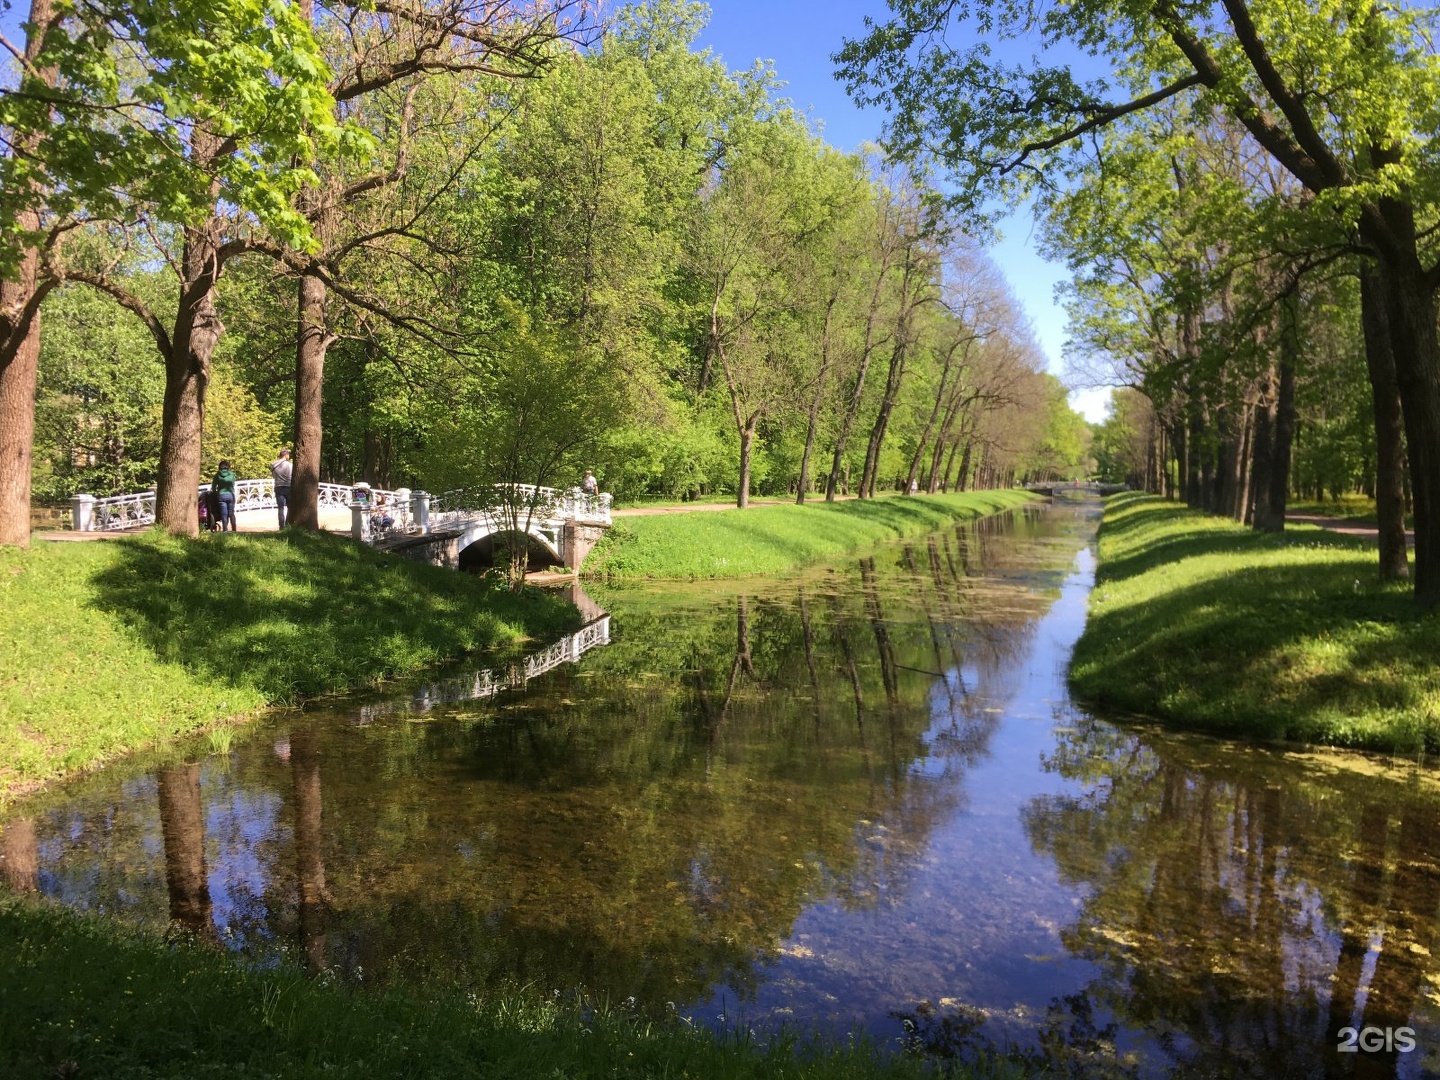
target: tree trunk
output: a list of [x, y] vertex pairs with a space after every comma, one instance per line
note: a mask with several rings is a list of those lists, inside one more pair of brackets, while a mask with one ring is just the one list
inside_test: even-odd
[[810, 484], [810, 462], [818, 425], [818, 420], [826, 379], [831, 361], [831, 329], [834, 307], [839, 297], [832, 294], [827, 303], [822, 331], [821, 348], [821, 363], [809, 412], [805, 442], [800, 469], [796, 502], [801, 505], [805, 502]]
[[322, 415], [324, 366], [329, 343], [326, 332], [327, 286], [317, 277], [305, 274], [299, 281], [296, 357], [294, 446], [292, 455], [293, 467], [289, 523], [293, 526], [314, 531], [319, 529], [319, 487], [322, 444]]
[[[186, 228], [181, 262], [182, 282], [170, 350], [166, 360], [166, 380], [162, 416], [162, 438], [158, 472], [156, 511], [157, 522], [174, 535], [198, 535], [196, 504], [200, 476], [205, 398], [213, 353], [223, 328], [215, 307], [215, 286], [219, 273], [219, 220], [211, 218], [200, 228]], [[230, 449], [221, 447], [220, 456], [226, 456]], [[196, 142], [206, 137], [196, 134]]]
[[[39, 281], [39, 257], [35, 247], [23, 249], [13, 279], [0, 279], [0, 545], [28, 546], [30, 537], [30, 507], [36, 383], [40, 342], [39, 303], [45, 291]], [[53, 0], [31, 0], [24, 56], [34, 74], [22, 79], [22, 89], [54, 87], [58, 71], [53, 67], [36, 70], [34, 64], [40, 54], [45, 32], [56, 17]], [[11, 144], [9, 152], [23, 157], [35, 154], [42, 138], [34, 133], [2, 131], [0, 140]], [[37, 232], [42, 224], [37, 209], [21, 210], [13, 224], [20, 233]]]
[[737, 507], [743, 509], [749, 506], [749, 493], [753, 442], [756, 426], [756, 418], [752, 417], [740, 430], [740, 450]]
[[1274, 446], [1271, 464], [1269, 506], [1270, 511], [1278, 525], [1275, 531], [1283, 531], [1289, 491], [1289, 477], [1295, 421], [1295, 367], [1292, 350], [1297, 343], [1292, 332], [1287, 334], [1290, 339], [1287, 354], [1280, 364], [1274, 431]]
[[25, 253], [14, 281], [0, 281], [0, 545], [28, 546], [30, 539], [30, 506], [36, 387], [40, 341], [40, 315], [33, 302], [36, 294], [38, 257], [33, 249]]
[[902, 336], [893, 350], [888, 372], [885, 392], [879, 407], [870, 435], [859, 494], [861, 498], [873, 498], [879, 465], [879, 459], [892, 410], [898, 398], [899, 389], [904, 376], [907, 348]]
[[1396, 241], [1382, 267], [1397, 383], [1404, 418], [1415, 526], [1414, 595], [1421, 608], [1431, 611], [1440, 605], [1440, 540], [1435, 531], [1440, 525], [1440, 341], [1437, 337], [1435, 290], [1419, 263], [1417, 232], [1410, 207], [1391, 203], [1382, 207]]
[[1395, 372], [1395, 364], [1381, 279], [1375, 269], [1367, 265], [1360, 271], [1362, 328], [1364, 333], [1367, 373], [1372, 390], [1372, 408], [1376, 437], [1377, 455], [1373, 494], [1376, 502], [1379, 549], [1379, 574], [1382, 580], [1401, 580], [1409, 577], [1408, 557], [1404, 526], [1404, 467], [1403, 420]]
[[1272, 478], [1275, 467], [1277, 408], [1276, 376], [1273, 368], [1263, 378], [1256, 408], [1256, 421], [1252, 473], [1252, 488], [1253, 496], [1250, 520], [1253, 528], [1260, 531], [1277, 532], [1283, 530], [1283, 517], [1278, 519], [1271, 503], [1273, 488]]

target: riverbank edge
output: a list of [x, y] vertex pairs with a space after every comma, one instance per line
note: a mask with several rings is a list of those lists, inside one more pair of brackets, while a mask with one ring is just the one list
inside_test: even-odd
[[301, 532], [211, 535], [183, 540], [154, 531], [105, 544], [37, 544], [26, 550], [0, 549], [0, 686], [0, 810], [17, 797], [142, 749], [163, 748], [208, 730], [248, 722], [270, 709], [391, 682], [470, 655], [558, 637], [579, 627], [580, 615], [564, 598], [533, 588], [518, 596], [491, 582], [376, 552], [341, 537]]
[[100, 1076], [169, 1077], [332, 1077], [365, 1080], [382, 1075], [459, 1080], [501, 1077], [691, 1077], [697, 1080], [908, 1080], [1021, 1076], [1016, 1066], [937, 1068], [918, 1058], [887, 1055], [858, 1037], [842, 1044], [788, 1030], [773, 1037], [722, 1037], [673, 1017], [652, 1020], [617, 1003], [585, 1001], [544, 988], [473, 995], [456, 990], [359, 990], [327, 977], [310, 978], [296, 965], [260, 968], [212, 945], [125, 926], [48, 901], [0, 896], [0, 1030], [27, 1034], [0, 1042], [0, 1074], [20, 1080]]
[[884, 542], [930, 532], [956, 522], [972, 520], [1011, 510], [1041, 497], [1020, 489], [947, 494], [762, 506], [728, 512], [688, 513], [628, 517], [616, 523], [585, 560], [580, 578], [612, 585], [652, 581], [716, 580], [782, 574], [825, 559]]
[[1109, 498], [1097, 540], [1097, 574], [1084, 633], [1075, 647], [1068, 675], [1072, 694], [1081, 705], [1226, 737], [1407, 754], [1440, 750], [1440, 672], [1432, 660], [1440, 651], [1440, 618], [1424, 616], [1415, 606], [1408, 583], [1380, 583], [1373, 543], [1303, 525], [1268, 535], [1154, 496], [1131, 493]]

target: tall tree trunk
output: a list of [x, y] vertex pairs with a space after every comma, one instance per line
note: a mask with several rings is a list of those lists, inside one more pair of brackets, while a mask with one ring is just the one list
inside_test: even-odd
[[1252, 471], [1253, 502], [1250, 520], [1255, 529], [1268, 532], [1277, 532], [1283, 530], [1283, 517], [1278, 518], [1271, 501], [1273, 493], [1273, 474], [1275, 467], [1277, 408], [1278, 397], [1275, 372], [1273, 368], [1261, 379], [1259, 396], [1256, 406], [1256, 424]]
[[756, 427], [756, 417], [752, 416], [740, 429], [740, 449], [737, 506], [742, 509], [748, 508], [753, 443]]
[[818, 418], [831, 359], [831, 331], [834, 308], [839, 297], [833, 293], [827, 301], [822, 330], [821, 347], [821, 363], [809, 412], [805, 442], [800, 469], [796, 502], [803, 505], [808, 494], [810, 483], [810, 462], [818, 425]]
[[1440, 340], [1437, 336], [1435, 289], [1418, 262], [1418, 236], [1410, 207], [1390, 203], [1383, 208], [1399, 250], [1391, 250], [1382, 266], [1396, 375], [1405, 424], [1415, 528], [1414, 595], [1420, 606], [1428, 611], [1440, 606], [1440, 523]]
[[888, 251], [874, 283], [868, 308], [864, 340], [859, 364], [842, 419], [835, 445], [831, 469], [827, 479], [826, 501], [834, 501], [844, 466], [844, 456], [850, 434], [861, 405], [869, 366], [874, 350], [878, 345], [875, 334], [884, 283], [890, 268]]
[[1271, 514], [1278, 523], [1277, 531], [1283, 531], [1289, 490], [1289, 477], [1295, 421], [1295, 367], [1292, 349], [1287, 347], [1285, 356], [1280, 363], [1274, 431], [1274, 446], [1271, 464], [1269, 506]]
[[[157, 484], [156, 518], [171, 534], [193, 536], [198, 534], [196, 503], [200, 475], [205, 401], [213, 353], [223, 329], [215, 304], [215, 287], [220, 271], [219, 220], [212, 217], [199, 227], [186, 229], [181, 262], [182, 281], [169, 354], [166, 358], [166, 381], [162, 413], [162, 435]], [[200, 144], [209, 138], [197, 132], [191, 142]], [[221, 446], [220, 457], [230, 450]]]
[[327, 287], [323, 281], [311, 275], [303, 275], [299, 283], [296, 352], [295, 403], [295, 423], [290, 514], [289, 523], [296, 527], [312, 530], [319, 530], [319, 488], [322, 445], [322, 415], [324, 366], [329, 343], [326, 330]]
[[1379, 574], [1382, 580], [1401, 580], [1409, 577], [1408, 557], [1404, 526], [1405, 511], [1403, 422], [1382, 280], [1373, 267], [1365, 264], [1360, 271], [1362, 328], [1364, 333], [1367, 373], [1372, 391], [1372, 410], [1376, 437], [1377, 455], [1374, 481], [1379, 547]]
[[[50, 286], [40, 284], [38, 251], [33, 246], [23, 250], [14, 275], [0, 279], [0, 545], [28, 546], [30, 538], [30, 509], [35, 397], [40, 341], [40, 302]], [[55, 68], [36, 69], [35, 62], [40, 54], [45, 35], [56, 16], [53, 0], [31, 0], [24, 54], [27, 68], [34, 73], [21, 80], [21, 89], [53, 88], [58, 73]], [[10, 153], [24, 156], [35, 154], [42, 138], [34, 133], [3, 131], [0, 140], [11, 143]], [[41, 228], [38, 210], [28, 209], [18, 214], [13, 224], [20, 233], [35, 233]]]
[[[32, 249], [24, 254], [14, 281], [0, 279], [0, 545], [28, 546], [30, 539], [30, 504], [36, 391], [40, 340], [40, 317], [37, 300], [37, 253]], [[35, 215], [22, 215], [21, 229], [38, 227]], [[28, 225], [23, 218], [34, 219]]]
[[859, 493], [861, 498], [873, 498], [879, 465], [879, 460], [891, 413], [898, 398], [898, 394], [905, 370], [907, 344], [902, 336], [893, 349], [888, 372], [885, 392], [881, 402], [870, 434]]

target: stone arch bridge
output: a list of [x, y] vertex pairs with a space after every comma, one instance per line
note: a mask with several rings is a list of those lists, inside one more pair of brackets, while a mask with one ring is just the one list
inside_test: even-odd
[[[321, 526], [332, 531], [348, 531], [356, 540], [418, 560], [459, 569], [465, 549], [519, 535], [559, 565], [575, 571], [611, 523], [611, 495], [527, 485], [494, 485], [433, 495], [425, 491], [375, 489], [359, 482], [353, 485], [320, 484]], [[156, 519], [154, 490], [102, 499], [84, 493], [71, 498], [72, 529], [85, 532], [126, 532], [150, 527]], [[238, 480], [236, 487], [236, 517], [245, 532], [276, 529], [276, 504], [272, 480]], [[207, 484], [197, 490], [197, 501], [210, 490]]]

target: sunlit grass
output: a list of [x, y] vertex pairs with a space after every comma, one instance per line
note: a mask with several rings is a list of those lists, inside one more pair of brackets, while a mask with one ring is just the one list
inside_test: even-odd
[[620, 519], [584, 563], [583, 575], [613, 581], [649, 579], [693, 580], [736, 577], [784, 572], [807, 563], [883, 541], [931, 531], [954, 521], [980, 517], [1019, 505], [1035, 496], [1020, 491], [986, 491], [961, 494], [754, 507], [743, 511], [661, 515]]
[[720, 1038], [676, 1020], [654, 1021], [630, 1013], [620, 1004], [578, 1002], [542, 987], [472, 996], [446, 990], [362, 992], [285, 967], [261, 970], [214, 949], [160, 938], [46, 903], [0, 899], [0, 1031], [24, 1035], [0, 1040], [0, 1075], [17, 1080], [51, 1080], [56, 1077], [215, 1078], [241, 1077], [432, 1078], [541, 1078], [561, 1080], [608, 1077], [737, 1080], [847, 1080], [1020, 1075], [1018, 1068], [938, 1070], [915, 1058], [882, 1057], [863, 1041], [832, 1046], [805, 1036]]
[[[1360, 526], [1376, 527], [1377, 521], [1376, 503], [1374, 499], [1360, 494], [1346, 494], [1338, 497], [1317, 500], [1293, 499], [1287, 503], [1288, 514], [1317, 515], [1336, 518]], [[1406, 528], [1413, 528], [1413, 515], [1406, 515], [1405, 522]]]
[[1070, 681], [1077, 696], [1090, 703], [1229, 735], [1294, 740], [1380, 750], [1440, 750], [1440, 617], [1421, 615], [1406, 584], [1381, 584], [1374, 544], [1298, 525], [1271, 536], [1149, 496], [1123, 495], [1110, 500], [1099, 539], [1100, 567], [1086, 630], [1074, 653]]
[[101, 762], [117, 753], [189, 733], [272, 704], [374, 683], [474, 650], [531, 636], [554, 637], [569, 628], [576, 615], [562, 600], [534, 593], [518, 598], [479, 579], [382, 555], [340, 538], [296, 533], [285, 535], [220, 535], [185, 541], [156, 533], [114, 542], [36, 544], [30, 551], [0, 550], [0, 794]]

